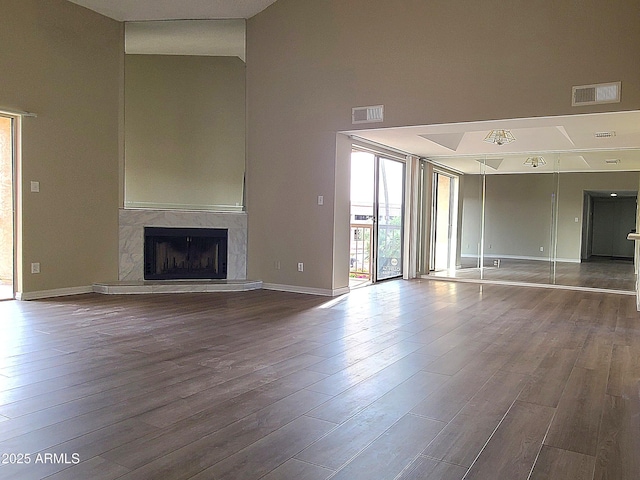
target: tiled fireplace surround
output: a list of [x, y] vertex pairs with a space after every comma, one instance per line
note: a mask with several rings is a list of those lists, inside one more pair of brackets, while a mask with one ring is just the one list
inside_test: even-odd
[[119, 214], [119, 281], [124, 282], [142, 282], [144, 278], [144, 227], [178, 227], [191, 228], [195, 227], [228, 229], [228, 249], [227, 280], [246, 280], [247, 234], [247, 223], [246, 212], [219, 212], [164, 210], [134, 209], [120, 209]]

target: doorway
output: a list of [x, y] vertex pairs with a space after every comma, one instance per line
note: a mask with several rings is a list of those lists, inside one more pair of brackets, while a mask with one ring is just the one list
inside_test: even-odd
[[0, 300], [13, 299], [15, 295], [14, 280], [15, 265], [14, 258], [14, 141], [14, 118], [0, 115]]
[[351, 158], [350, 273], [350, 288], [387, 279], [401, 277], [403, 273], [404, 188], [405, 168], [404, 162], [371, 152], [360, 150], [353, 150]]
[[634, 243], [626, 239], [629, 232], [635, 232], [636, 227], [637, 193], [633, 192], [616, 193], [612, 194], [608, 192], [585, 192], [585, 221], [583, 225], [583, 243], [582, 260], [592, 260], [601, 258], [633, 260], [634, 254]]
[[438, 171], [434, 171], [432, 188], [433, 196], [431, 231], [431, 256], [430, 263], [432, 271], [452, 270], [456, 269], [457, 249], [457, 226], [458, 182], [455, 176]]

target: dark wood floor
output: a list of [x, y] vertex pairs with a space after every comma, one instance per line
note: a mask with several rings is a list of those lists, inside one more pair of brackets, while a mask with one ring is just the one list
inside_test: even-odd
[[509, 286], [461, 284], [428, 280], [390, 282], [364, 288], [334, 299], [266, 291], [237, 293], [123, 296], [85, 295], [45, 301], [0, 303], [0, 445], [1, 479], [263, 479], [274, 480], [358, 479], [621, 480], [640, 478], [640, 319], [632, 296]]

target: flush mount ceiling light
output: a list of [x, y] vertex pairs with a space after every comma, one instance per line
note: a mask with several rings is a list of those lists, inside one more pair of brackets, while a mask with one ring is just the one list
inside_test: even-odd
[[616, 193], [611, 193], [610, 196], [612, 197], [616, 197], [619, 195]]
[[485, 137], [484, 142], [499, 145], [507, 144], [515, 141], [515, 137], [513, 135], [510, 130], [491, 130], [487, 136]]
[[533, 157], [529, 157], [524, 163], [524, 165], [530, 166], [534, 168], [537, 168], [538, 166], [542, 166], [546, 165], [546, 162], [543, 157], [537, 156]]

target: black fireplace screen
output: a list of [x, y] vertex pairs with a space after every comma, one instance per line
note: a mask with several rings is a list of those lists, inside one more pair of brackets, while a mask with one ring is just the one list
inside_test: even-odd
[[182, 279], [227, 279], [227, 243], [228, 233], [227, 229], [195, 228], [179, 228], [145, 227], [144, 262], [145, 267], [144, 276], [145, 280]]

